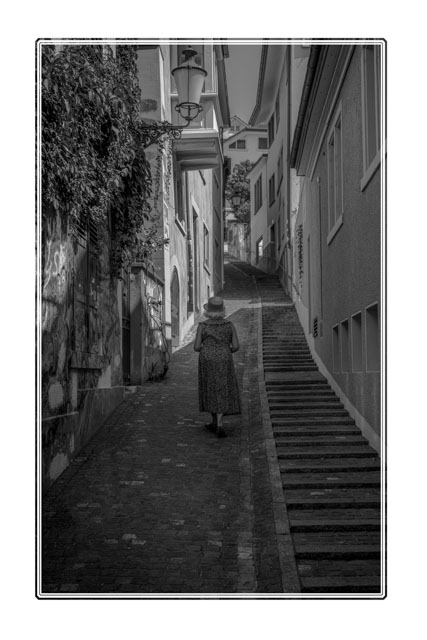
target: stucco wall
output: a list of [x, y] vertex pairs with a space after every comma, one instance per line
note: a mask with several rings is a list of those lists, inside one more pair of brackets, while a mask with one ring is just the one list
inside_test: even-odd
[[[381, 222], [380, 213], [380, 171], [376, 172], [366, 189], [361, 192], [360, 181], [363, 175], [362, 148], [362, 117], [360, 49], [356, 48], [336, 105], [342, 107], [343, 175], [344, 210], [342, 226], [328, 244], [327, 142], [325, 138], [311, 179], [305, 177], [295, 230], [302, 224], [304, 229], [304, 270], [301, 303], [306, 310], [302, 314], [311, 334], [313, 330], [313, 319], [317, 316], [320, 321], [320, 335], [313, 339], [313, 346], [328, 371], [348, 399], [377, 435], [380, 431], [380, 373], [367, 371], [365, 347], [363, 350], [362, 372], [346, 372], [334, 371], [333, 358], [333, 326], [346, 320], [351, 324], [351, 315], [362, 312], [363, 333], [366, 339], [365, 308], [374, 303], [380, 303], [380, 290], [381, 282], [380, 259]], [[294, 246], [295, 268], [297, 272], [296, 250]]]
[[43, 483], [45, 488], [61, 474], [72, 458], [87, 441], [123, 397], [122, 371], [121, 332], [120, 316], [117, 300], [121, 299], [120, 285], [110, 279], [108, 250], [104, 249], [98, 259], [99, 277], [97, 292], [98, 306], [95, 331], [97, 335], [96, 354], [86, 355], [75, 350], [75, 334], [76, 330], [74, 297], [75, 278], [78, 268], [76, 261], [81, 256], [70, 241], [57, 216], [51, 214], [43, 229], [42, 279], [41, 286], [41, 356], [42, 360], [41, 383], [41, 432]]

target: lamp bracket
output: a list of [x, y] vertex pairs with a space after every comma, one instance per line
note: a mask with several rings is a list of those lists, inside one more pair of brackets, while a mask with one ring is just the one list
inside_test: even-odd
[[145, 149], [159, 140], [163, 135], [167, 135], [171, 139], [180, 139], [183, 129], [189, 126], [190, 122], [188, 120], [186, 125], [173, 125], [166, 121], [153, 124], [143, 124], [144, 136], [144, 141], [143, 145]]

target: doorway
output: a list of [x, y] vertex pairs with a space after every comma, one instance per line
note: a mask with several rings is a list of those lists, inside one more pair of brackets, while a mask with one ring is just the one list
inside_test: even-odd
[[180, 290], [178, 273], [176, 267], [173, 270], [171, 281], [171, 325], [172, 343], [172, 347], [179, 347], [180, 322]]

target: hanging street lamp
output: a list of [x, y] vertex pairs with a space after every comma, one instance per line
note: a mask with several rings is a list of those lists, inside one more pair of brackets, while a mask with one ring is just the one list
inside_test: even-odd
[[234, 208], [238, 209], [240, 207], [242, 200], [242, 195], [240, 191], [234, 191], [231, 197], [231, 202]]
[[161, 136], [166, 134], [170, 135], [175, 139], [181, 138], [181, 134], [183, 129], [189, 126], [191, 121], [195, 119], [204, 109], [200, 102], [204, 81], [208, 71], [197, 65], [194, 59], [198, 52], [190, 46], [183, 51], [185, 58], [183, 63], [171, 71], [171, 73], [175, 80], [178, 96], [178, 103], [174, 108], [187, 123], [184, 125], [173, 125], [166, 121], [154, 124], [148, 124], [143, 126], [146, 131], [146, 141], [143, 148], [145, 148], [157, 141]]

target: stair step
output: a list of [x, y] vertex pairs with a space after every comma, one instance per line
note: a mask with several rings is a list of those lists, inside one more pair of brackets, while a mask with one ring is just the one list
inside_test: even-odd
[[330, 473], [339, 472], [367, 471], [374, 470], [380, 470], [380, 461], [370, 458], [353, 458], [341, 460], [327, 459], [300, 460], [300, 459], [283, 461], [279, 459], [279, 469], [281, 473], [313, 473], [322, 471]]
[[[288, 509], [301, 509], [314, 508], [318, 509], [329, 508], [338, 508], [342, 509], [353, 508], [367, 508], [380, 505], [380, 498], [379, 494], [374, 496], [358, 494], [356, 493], [345, 496], [320, 496], [302, 497], [299, 495], [291, 495], [287, 492], [285, 500]], [[366, 490], [363, 494], [367, 493]]]
[[[267, 395], [269, 400], [281, 400], [284, 402], [339, 402], [339, 398], [332, 392], [317, 390], [310, 391], [304, 390], [299, 391], [267, 390]], [[306, 394], [310, 393], [310, 395]]]
[[279, 427], [283, 426], [287, 427], [302, 426], [317, 426], [321, 427], [326, 426], [337, 426], [354, 425], [355, 423], [352, 418], [329, 416], [320, 416], [322, 417], [310, 416], [300, 417], [300, 415], [297, 417], [272, 418], [273, 427]]
[[276, 443], [279, 459], [306, 458], [343, 458], [347, 457], [351, 458], [362, 457], [377, 457], [377, 452], [368, 446], [360, 446], [342, 447], [336, 446], [330, 447], [326, 446], [309, 448], [303, 447], [299, 448], [299, 447], [290, 448], [289, 445], [281, 445]]
[[272, 420], [276, 419], [295, 418], [303, 419], [304, 418], [319, 417], [330, 418], [334, 417], [337, 418], [339, 417], [344, 418], [348, 416], [348, 412], [344, 409], [316, 409], [304, 407], [297, 409], [288, 409], [279, 407], [270, 409], [270, 415]]
[[303, 519], [290, 523], [291, 531], [295, 533], [302, 532], [316, 532], [335, 531], [339, 532], [350, 531], [379, 531], [381, 526], [380, 518], [374, 519], [340, 519], [333, 520], [324, 518], [326, 519], [321, 520]]
[[269, 387], [274, 387], [287, 389], [291, 390], [296, 389], [303, 389], [315, 387], [320, 389], [324, 387], [330, 389], [328, 382], [322, 378], [315, 378], [309, 381], [293, 380], [272, 380], [267, 383]]
[[361, 558], [376, 558], [380, 557], [381, 551], [380, 545], [344, 545], [340, 547], [336, 545], [327, 546], [319, 545], [295, 545], [295, 554], [297, 559], [306, 558], [344, 558], [348, 559]]
[[311, 578], [301, 577], [302, 592], [311, 593], [379, 593], [381, 590], [381, 581], [379, 576], [352, 576], [332, 575], [325, 577], [319, 577]]
[[326, 473], [321, 476], [314, 474], [310, 477], [299, 475], [301, 477], [289, 477], [288, 474], [282, 474], [282, 485], [284, 489], [304, 488], [309, 489], [311, 488], [320, 490], [332, 488], [352, 488], [375, 487], [380, 487], [380, 480], [379, 473], [372, 472], [372, 476], [365, 472], [362, 472], [357, 476], [354, 474], [345, 473], [341, 476], [337, 477], [333, 477]]
[[345, 445], [349, 447], [369, 446], [368, 442], [362, 435], [337, 435], [333, 436], [329, 435], [304, 436], [294, 437], [293, 435], [287, 436], [280, 434], [275, 436], [276, 446], [299, 447], [313, 447], [316, 445], [327, 447], [341, 446]]
[[324, 402], [314, 399], [308, 402], [300, 401], [296, 402], [283, 400], [279, 401], [275, 399], [269, 400], [270, 410], [275, 411], [288, 410], [303, 411], [319, 409], [323, 410], [330, 409], [333, 411], [339, 410], [348, 413], [344, 408], [340, 409], [342, 406], [341, 401], [332, 399]]
[[282, 427], [273, 427], [273, 432], [275, 436], [282, 436], [286, 437], [293, 436], [304, 436], [308, 437], [313, 436], [325, 436], [330, 435], [334, 436], [347, 435], [360, 436], [360, 431], [354, 426], [336, 426], [333, 425], [329, 426], [316, 426], [312, 427], [308, 426], [290, 427], [280, 426]]

